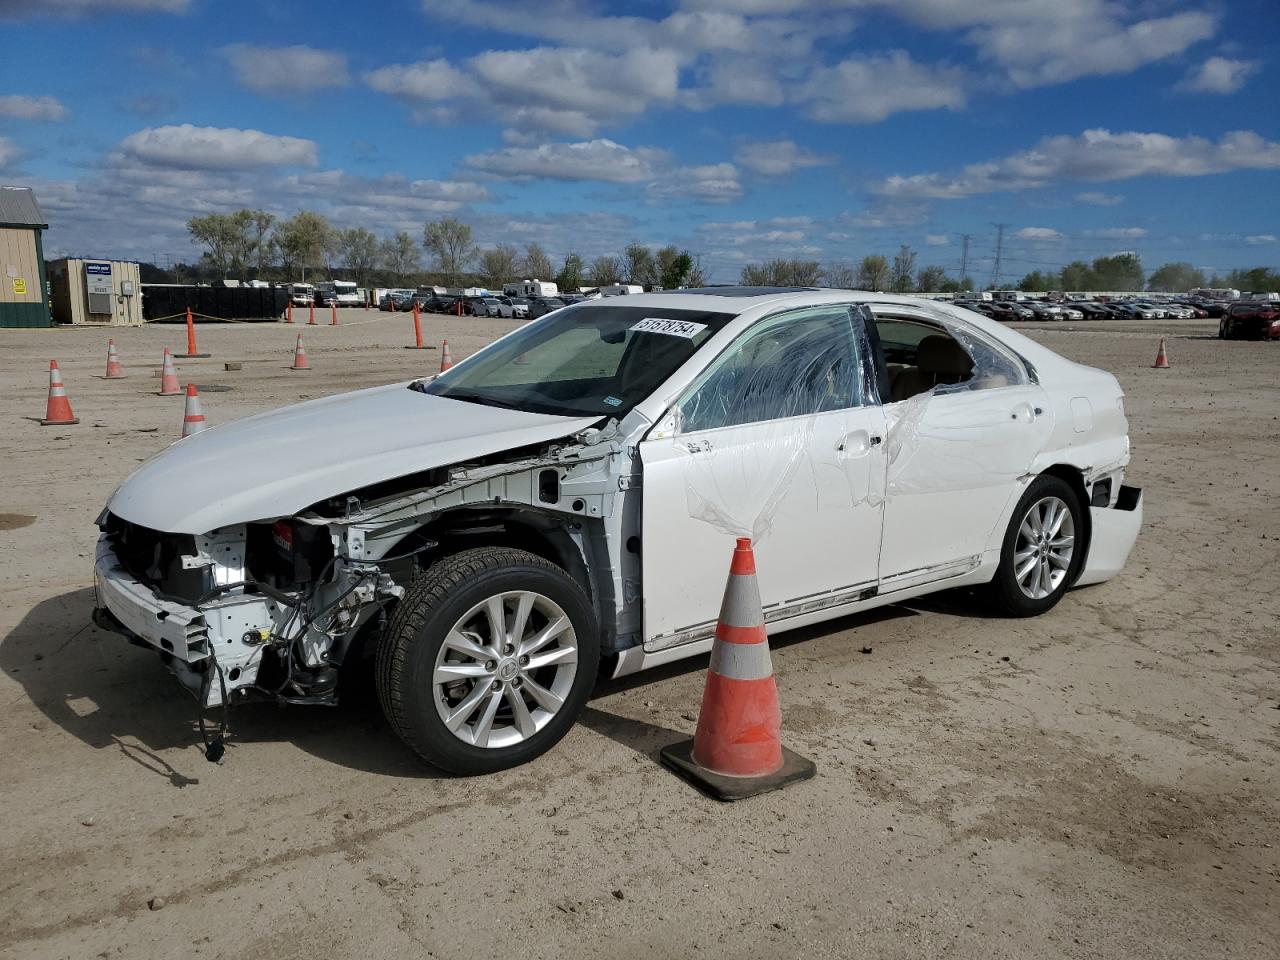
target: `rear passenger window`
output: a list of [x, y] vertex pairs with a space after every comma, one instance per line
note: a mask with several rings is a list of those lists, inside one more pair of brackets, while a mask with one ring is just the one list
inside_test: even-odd
[[942, 325], [913, 318], [876, 315], [876, 325], [886, 366], [889, 374], [891, 402], [898, 402], [932, 390], [937, 394], [993, 388], [1026, 382], [1025, 372], [1018, 361], [984, 339], [963, 331], [954, 331]]

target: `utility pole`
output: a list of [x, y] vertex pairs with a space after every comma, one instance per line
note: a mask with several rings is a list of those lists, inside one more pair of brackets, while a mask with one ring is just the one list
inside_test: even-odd
[[962, 285], [967, 275], [969, 247], [970, 241], [973, 235], [967, 234], [962, 234], [962, 251], [960, 263], [959, 276], [958, 278]]
[[997, 228], [997, 237], [994, 262], [989, 287], [997, 287], [1001, 278], [1002, 255], [1003, 249], [1003, 237], [1005, 229], [1011, 225], [1007, 223], [996, 223], [991, 224]]

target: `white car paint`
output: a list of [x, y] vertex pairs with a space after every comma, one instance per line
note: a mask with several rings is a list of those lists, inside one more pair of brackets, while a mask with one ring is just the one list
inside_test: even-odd
[[[425, 395], [400, 384], [317, 400], [205, 430], [153, 458], [124, 483], [107, 504], [110, 514], [146, 528], [196, 536], [194, 565], [211, 564], [218, 584], [244, 580], [245, 523], [297, 515], [311, 505], [386, 480], [488, 458], [487, 466], [449, 471], [449, 481], [341, 518], [308, 522], [328, 524], [343, 567], [366, 568], [381, 556], [366, 547], [382, 524], [394, 523], [395, 536], [467, 504], [498, 503], [598, 536], [596, 570], [588, 551], [581, 557], [609, 635], [618, 637], [616, 675], [706, 651], [722, 590], [732, 537], [690, 516], [690, 482], [730, 485], [753, 456], [769, 470], [770, 443], [803, 451], [802, 466], [781, 489], [773, 521], [756, 552], [770, 633], [952, 587], [990, 580], [1015, 503], [1030, 480], [1050, 467], [1078, 470], [1087, 491], [1099, 480], [1110, 484], [1109, 503], [1090, 508], [1094, 535], [1080, 583], [1100, 582], [1121, 569], [1141, 521], [1141, 495], [1131, 495], [1118, 510], [1129, 447], [1120, 386], [1111, 374], [1072, 362], [992, 319], [944, 303], [852, 291], [801, 291], [735, 298], [695, 293], [641, 294], [608, 304], [619, 309], [720, 311], [734, 316], [620, 421], [526, 413]], [[777, 421], [685, 434], [672, 409], [707, 365], [759, 321], [790, 308], [868, 303], [874, 311], [941, 324], [961, 342], [995, 344], [1024, 370], [1018, 382], [981, 390], [933, 391], [902, 401], [815, 414], [796, 430]], [[288, 630], [294, 618], [262, 597], [233, 595], [207, 607], [174, 609], [124, 574], [108, 546], [96, 561], [100, 600], [125, 624], [149, 625], [143, 639], [159, 647], [165, 638], [152, 622], [162, 612], [192, 626], [219, 658], [244, 670], [234, 684], [252, 685], [255, 648], [238, 643], [257, 629]], [[555, 470], [567, 495], [549, 506], [537, 498], [539, 474]], [[315, 630], [300, 639], [311, 663], [319, 663], [333, 637]], [[515, 331], [459, 364], [463, 366], [502, 348]], [[404, 587], [380, 582], [369, 607]], [[563, 439], [556, 453], [540, 457], [529, 448]], [[317, 602], [340, 596], [346, 582], [337, 578]], [[395, 538], [385, 536], [379, 547], [394, 553]], [[205, 703], [218, 703], [218, 688], [208, 688]]]

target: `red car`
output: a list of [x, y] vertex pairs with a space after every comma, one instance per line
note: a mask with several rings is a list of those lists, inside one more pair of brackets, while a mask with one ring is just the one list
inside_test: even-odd
[[1223, 316], [1220, 322], [1219, 339], [1280, 340], [1280, 301], [1272, 301], [1268, 300], [1237, 303], [1232, 305]]

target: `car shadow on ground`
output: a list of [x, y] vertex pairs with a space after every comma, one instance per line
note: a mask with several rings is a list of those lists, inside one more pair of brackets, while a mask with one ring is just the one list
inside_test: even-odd
[[[179, 789], [199, 782], [198, 775], [204, 762], [195, 701], [160, 662], [159, 656], [91, 623], [95, 591], [85, 587], [38, 603], [0, 642], [0, 671], [20, 684], [29, 700], [49, 720], [93, 749], [112, 749]], [[283, 708], [271, 703], [238, 704], [230, 713], [229, 763], [240, 744], [288, 742], [322, 760], [359, 771], [416, 779], [444, 777], [404, 746], [382, 717], [369, 671], [350, 688], [340, 707]], [[702, 654], [616, 680], [601, 677], [579, 719], [586, 727], [656, 761], [659, 748], [685, 736], [676, 729], [610, 712], [599, 705], [607, 696], [707, 670], [708, 655]], [[770, 640], [775, 650], [875, 623], [917, 614], [904, 606], [892, 606], [801, 629]], [[184, 770], [176, 769], [161, 752], [184, 749]], [[220, 712], [206, 711], [206, 724], [216, 729]], [[692, 701], [686, 711], [695, 714], [700, 704]], [[851, 657], [858, 645], [855, 639], [849, 641]]]

